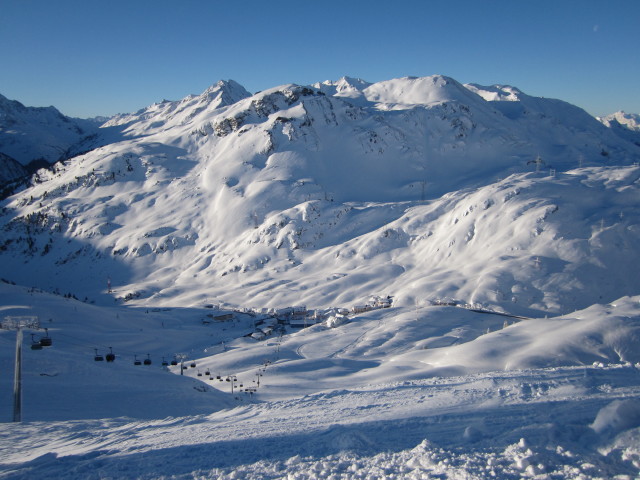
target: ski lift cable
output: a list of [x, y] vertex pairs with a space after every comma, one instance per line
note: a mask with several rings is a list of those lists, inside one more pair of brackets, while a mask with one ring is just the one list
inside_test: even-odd
[[[121, 348], [117, 346], [109, 345], [93, 342], [89, 342], [85, 339], [57, 331], [54, 332], [56, 342], [59, 343], [79, 347], [94, 352], [96, 348], [101, 349], [108, 350], [112, 347], [114, 349], [116, 354], [120, 356], [125, 355], [130, 356], [139, 355], [143, 355], [142, 353]], [[4, 339], [7, 343], [14, 343], [14, 341], [1, 334], [0, 339]], [[190, 354], [193, 350], [192, 348], [189, 352]], [[68, 339], [76, 340], [72, 341]], [[173, 356], [170, 353], [169, 356]]]
[[60, 336], [66, 337], [83, 342], [82, 344], [68, 341], [69, 340], [63, 340], [63, 342], [76, 346], [90, 348], [90, 349], [99, 348], [107, 350], [112, 347], [116, 349], [121, 355], [125, 354], [130, 355], [138, 354], [140, 352], [136, 352], [123, 349], [119, 347], [113, 347], [113, 344], [109, 345], [102, 344], [94, 342], [87, 342], [86, 339], [83, 339], [66, 334], [55, 332], [56, 339]]
[[[108, 350], [114, 346], [112, 345], [108, 346], [96, 343], [79, 343], [70, 341], [64, 338], [62, 339], [57, 338], [60, 336], [72, 338], [76, 340], [85, 341], [79, 338], [64, 334], [56, 333], [56, 341], [63, 344], [71, 345], [92, 351], [93, 351], [97, 348], [101, 349]], [[130, 351], [121, 349], [116, 346], [115, 348], [117, 355], [136, 355], [141, 354], [138, 352]]]

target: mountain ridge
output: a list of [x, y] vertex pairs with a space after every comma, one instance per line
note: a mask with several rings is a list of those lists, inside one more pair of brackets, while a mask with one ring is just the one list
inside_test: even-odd
[[[352, 301], [375, 294], [392, 294], [408, 302], [450, 297], [522, 313], [559, 313], [586, 306], [599, 288], [592, 275], [608, 275], [609, 267], [590, 267], [595, 258], [609, 259], [618, 271], [603, 291], [606, 298], [634, 294], [637, 283], [628, 279], [638, 260], [622, 247], [616, 253], [602, 246], [603, 231], [622, 246], [637, 241], [636, 216], [627, 197], [637, 199], [636, 168], [640, 150], [580, 109], [562, 101], [530, 97], [511, 86], [465, 86], [446, 76], [407, 77], [374, 84], [349, 78], [306, 86], [291, 84], [277, 86], [252, 95], [234, 81], [219, 82], [201, 93], [173, 102], [165, 101], [105, 123], [87, 152], [36, 174], [33, 185], [3, 202], [0, 243], [7, 278], [26, 284], [43, 271], [37, 286], [55, 289], [60, 277], [81, 296], [107, 301], [114, 297], [140, 303], [195, 304], [212, 294], [238, 306], [252, 300], [271, 306], [301, 301], [323, 305]], [[494, 193], [503, 190], [507, 178], [511, 183], [501, 197], [522, 198], [516, 193], [532, 187], [536, 195], [515, 209], [509, 222], [491, 205], [509, 205]], [[553, 208], [569, 212], [568, 229], [554, 219]], [[584, 196], [602, 199], [578, 210], [571, 205]], [[545, 266], [552, 280], [542, 278], [531, 265]], [[559, 283], [568, 283], [570, 296], [558, 297]], [[620, 178], [622, 193], [603, 178]], [[115, 293], [105, 292], [106, 278], [112, 278]], [[517, 274], [523, 261], [530, 278]], [[468, 258], [475, 258], [476, 271], [467, 269]], [[579, 280], [583, 272], [591, 272], [590, 281]], [[572, 255], [570, 245], [582, 245]], [[568, 200], [555, 200], [560, 191]]]

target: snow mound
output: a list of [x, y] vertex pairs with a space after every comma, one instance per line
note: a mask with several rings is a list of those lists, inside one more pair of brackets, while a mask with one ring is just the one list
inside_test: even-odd
[[624, 400], [616, 400], [601, 409], [598, 413], [591, 427], [595, 432], [601, 435], [605, 435], [614, 436], [624, 431], [635, 428], [640, 427], [640, 401], [637, 399], [628, 399]]

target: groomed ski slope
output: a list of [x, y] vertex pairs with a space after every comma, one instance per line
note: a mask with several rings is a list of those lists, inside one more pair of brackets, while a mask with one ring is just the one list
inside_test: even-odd
[[18, 426], [2, 425], [3, 478], [453, 478], [636, 478], [639, 468], [638, 427], [640, 416], [639, 369], [631, 365], [596, 367], [570, 367], [501, 372], [424, 380], [313, 394], [290, 400], [246, 405], [212, 414], [142, 421], [121, 418], [62, 422], [36, 422]]
[[[259, 341], [243, 335], [253, 331], [258, 317], [238, 313], [233, 321], [203, 324], [210, 309], [136, 309], [99, 307], [2, 283], [3, 315], [30, 314], [52, 319], [49, 331], [55, 345], [43, 351], [24, 350], [24, 423], [0, 423], [1, 478], [163, 478], [453, 478], [635, 478], [640, 472], [640, 356], [637, 350], [640, 297], [629, 297], [559, 318], [517, 319], [444, 306], [390, 307], [350, 316], [348, 322], [333, 328], [320, 324], [300, 330], [290, 328]], [[198, 364], [180, 376], [178, 367], [134, 366], [129, 353], [149, 351], [153, 360], [172, 350], [186, 352]], [[11, 371], [13, 333], [0, 333], [2, 371]], [[5, 422], [11, 419], [10, 375], [3, 375], [0, 408]], [[259, 372], [261, 383], [254, 394], [231, 392], [225, 377], [234, 374], [241, 383], [254, 386]], [[119, 355], [113, 364], [93, 361], [94, 345], [100, 349], [106, 340]], [[210, 369], [211, 377], [196, 375]], [[177, 325], [168, 329], [168, 317]]]

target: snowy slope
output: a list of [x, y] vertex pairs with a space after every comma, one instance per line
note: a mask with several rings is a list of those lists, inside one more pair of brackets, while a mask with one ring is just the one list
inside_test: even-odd
[[[149, 179], [132, 171], [124, 189], [102, 173], [78, 179], [76, 186], [81, 198], [64, 195], [65, 190], [48, 191], [49, 181], [33, 188], [34, 200], [23, 202], [20, 215], [5, 226], [4, 275], [22, 284], [34, 284], [50, 290], [59, 288], [95, 299], [106, 289], [107, 277], [112, 277], [116, 298], [138, 292], [151, 303], [195, 305], [214, 297], [239, 306], [278, 307], [304, 302], [314, 307], [351, 306], [374, 294], [395, 295], [402, 304], [422, 303], [448, 297], [517, 313], [561, 313], [638, 292], [638, 175], [638, 167], [581, 169], [552, 177], [533, 173], [514, 175], [483, 188], [453, 192], [439, 199], [423, 203], [344, 203], [317, 198], [252, 221], [261, 212], [224, 187], [211, 206], [206, 189], [186, 189], [184, 183], [165, 180], [167, 173], [158, 154], [147, 168], [157, 169]], [[219, 205], [233, 204], [235, 213], [228, 218]], [[146, 191], [147, 185], [164, 181], [166, 189]], [[39, 207], [45, 190], [49, 205]], [[147, 215], [149, 204], [161, 217]], [[31, 269], [36, 267], [42, 276], [34, 276]], [[270, 194], [259, 190], [258, 198]]]
[[[38, 315], [55, 344], [39, 352], [25, 348], [23, 424], [0, 424], [0, 478], [123, 478], [328, 478], [332, 473], [340, 478], [518, 478], [527, 477], [634, 478], [640, 471], [640, 397], [637, 343], [640, 335], [640, 297], [629, 297], [559, 318], [522, 320], [446, 306], [381, 309], [350, 317], [347, 323], [332, 329], [321, 324], [299, 331], [289, 328], [262, 341], [240, 336], [259, 318], [238, 314], [237, 320], [204, 325], [200, 321], [210, 309], [139, 309], [89, 306], [78, 301], [0, 283], [2, 315]], [[183, 376], [172, 366], [173, 375], [156, 364], [159, 355], [174, 350], [181, 350], [198, 363]], [[2, 370], [11, 368], [13, 333], [0, 330]], [[7, 422], [11, 409], [10, 378], [1, 382], [0, 411]], [[93, 361], [93, 347], [104, 353], [104, 344], [113, 346], [118, 358], [111, 364]], [[150, 352], [154, 366], [132, 366], [132, 352]], [[227, 375], [239, 378], [232, 396]], [[241, 385], [256, 388], [250, 396]], [[197, 371], [212, 373], [198, 378]]]

